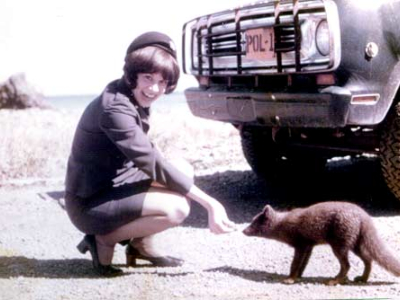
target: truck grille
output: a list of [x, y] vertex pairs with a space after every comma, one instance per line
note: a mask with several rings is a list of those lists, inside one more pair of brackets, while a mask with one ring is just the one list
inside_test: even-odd
[[[340, 56], [339, 28], [336, 5], [330, 0], [283, 0], [279, 1], [264, 1], [234, 9], [204, 16], [186, 23], [183, 28], [183, 71], [195, 75], [225, 75], [238, 75], [319, 72], [323, 70], [329, 70], [337, 66]], [[256, 30], [270, 30], [265, 32], [270, 35], [272, 48], [268, 50], [273, 57], [252, 57], [248, 49], [250, 44], [249, 35]], [[327, 22], [329, 30], [329, 53], [319, 53], [315, 40], [316, 30], [320, 22]], [[261, 42], [263, 38], [261, 34], [252, 36], [258, 44], [255, 48], [265, 47]]]

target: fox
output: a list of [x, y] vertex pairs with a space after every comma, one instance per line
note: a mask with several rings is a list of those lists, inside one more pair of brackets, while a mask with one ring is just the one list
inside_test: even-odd
[[247, 236], [261, 237], [276, 240], [287, 244], [294, 248], [294, 256], [291, 264], [289, 276], [282, 281], [291, 285], [300, 279], [310, 258], [314, 246], [322, 244], [329, 244], [340, 265], [339, 273], [332, 279], [327, 280], [326, 284], [331, 285], [344, 284], [348, 282], [347, 276], [350, 266], [348, 255], [350, 251], [361, 258], [365, 267], [361, 276], [357, 276], [353, 281], [366, 283], [370, 275], [373, 261], [396, 276], [400, 276], [400, 263], [387, 248], [378, 234], [372, 218], [364, 209], [353, 203], [336, 201], [318, 203], [305, 208], [297, 208], [285, 212], [274, 210], [270, 205], [266, 205], [261, 212], [257, 214], [243, 232]]

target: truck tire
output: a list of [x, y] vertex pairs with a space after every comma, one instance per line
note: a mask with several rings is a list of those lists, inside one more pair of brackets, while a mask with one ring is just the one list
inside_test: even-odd
[[387, 186], [392, 193], [396, 198], [400, 200], [400, 106], [398, 103], [394, 110], [390, 114], [384, 127], [380, 147], [380, 156], [381, 168], [382, 174]]
[[256, 127], [245, 127], [241, 131], [241, 142], [243, 153], [252, 170], [259, 176], [269, 178], [275, 176], [279, 165], [279, 152], [276, 145], [272, 139], [272, 129], [260, 129]]
[[252, 169], [258, 176], [269, 179], [283, 177], [288, 180], [291, 177], [303, 176], [306, 174], [320, 173], [324, 168], [327, 160], [324, 156], [314, 151], [301, 149], [300, 148], [294, 149], [287, 148], [274, 142], [272, 138], [272, 128], [244, 127], [241, 131], [241, 141], [243, 154]]

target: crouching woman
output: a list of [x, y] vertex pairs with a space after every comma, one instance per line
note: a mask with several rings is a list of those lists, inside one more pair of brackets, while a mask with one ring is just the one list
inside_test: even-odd
[[126, 245], [127, 266], [134, 266], [137, 259], [144, 259], [156, 266], [180, 266], [184, 260], [159, 253], [152, 242], [154, 235], [182, 223], [190, 212], [190, 201], [195, 200], [207, 210], [209, 226], [213, 233], [225, 233], [234, 230], [234, 225], [229, 219], [224, 208], [219, 202], [202, 191], [194, 185], [192, 177], [164, 159], [148, 138], [150, 106], [164, 94], [170, 93], [175, 89], [179, 76], [179, 69], [173, 42], [167, 35], [157, 32], [147, 32], [136, 38], [130, 45], [126, 53], [122, 78], [110, 82], [102, 93], [87, 106], [77, 126], [67, 167], [65, 200], [67, 213], [72, 223], [85, 235], [77, 248], [83, 253], [90, 251], [95, 271], [101, 275], [110, 276], [121, 274], [121, 270], [112, 265], [114, 247], [118, 243]]

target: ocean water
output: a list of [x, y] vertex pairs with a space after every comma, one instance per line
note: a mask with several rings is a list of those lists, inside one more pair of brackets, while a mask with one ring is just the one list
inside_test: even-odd
[[[68, 109], [66, 110], [75, 109], [84, 109], [91, 101], [97, 97], [97, 95], [64, 95], [62, 96], [52, 96], [46, 98], [47, 102], [55, 108], [58, 109]], [[171, 109], [186, 109], [187, 105], [185, 97], [183, 92], [175, 92], [168, 95], [163, 96], [154, 103], [152, 105], [152, 109], [168, 110]]]
[[82, 109], [86, 107], [96, 96], [94, 95], [63, 95], [61, 96], [54, 96], [46, 97], [46, 101], [52, 106], [57, 109], [68, 109], [66, 110], [75, 109]]

